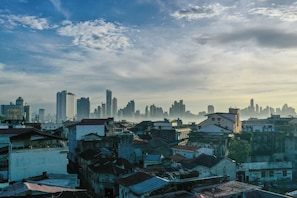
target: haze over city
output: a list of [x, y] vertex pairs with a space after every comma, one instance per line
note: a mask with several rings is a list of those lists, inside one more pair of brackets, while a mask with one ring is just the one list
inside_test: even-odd
[[173, 101], [183, 99], [187, 109], [194, 113], [205, 110], [208, 104], [214, 105], [216, 111], [225, 111], [230, 107], [245, 108], [252, 97], [262, 106], [282, 107], [285, 103], [296, 108], [296, 97], [295, 87], [297, 80], [294, 76], [297, 70], [296, 59], [297, 36], [296, 32], [297, 6], [296, 1], [273, 1], [269, 0], [234, 1], [228, 0], [212, 1], [182, 1], [178, 0], [168, 1], [149, 0], [115, 1], [93, 1], [53, 0], [49, 1], [9, 0], [1, 0], [0, 5], [0, 81], [1, 93], [0, 104], [7, 104], [21, 95], [35, 109], [46, 108], [48, 112], [55, 113], [56, 93], [61, 90], [67, 90], [74, 93], [78, 97], [90, 97], [93, 107], [105, 102], [105, 90], [109, 88], [118, 99], [118, 107], [123, 107], [131, 100], [135, 100], [136, 108], [143, 112], [146, 105], [162, 106], [166, 112]]

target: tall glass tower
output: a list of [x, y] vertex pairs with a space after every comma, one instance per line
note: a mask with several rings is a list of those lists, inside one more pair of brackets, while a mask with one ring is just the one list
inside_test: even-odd
[[56, 107], [56, 121], [57, 123], [61, 123], [64, 121], [71, 120], [75, 120], [76, 112], [76, 98], [74, 94], [66, 91], [67, 90], [63, 90], [65, 91], [57, 92]]
[[78, 99], [77, 102], [77, 120], [79, 121], [83, 119], [88, 119], [90, 116], [90, 102], [89, 98], [81, 97], [83, 98]]
[[111, 117], [111, 113], [112, 101], [112, 92], [110, 90], [106, 90], [106, 117]]

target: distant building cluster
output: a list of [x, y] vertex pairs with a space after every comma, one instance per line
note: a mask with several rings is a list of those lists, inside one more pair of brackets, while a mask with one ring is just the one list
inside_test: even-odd
[[[158, 107], [154, 105], [146, 106], [144, 115], [140, 113], [140, 111], [135, 109], [135, 100], [130, 100], [124, 108], [118, 109], [118, 101], [116, 97], [112, 97], [112, 90], [106, 90], [106, 101], [93, 110], [95, 111], [91, 113], [90, 104], [90, 99], [85, 97], [76, 100], [76, 95], [65, 90], [57, 93], [56, 108], [56, 123], [61, 123], [67, 121], [79, 121], [83, 119], [94, 118], [107, 118], [111, 117], [123, 119], [132, 119], [136, 118], [140, 119], [147, 118], [163, 118], [170, 117], [174, 118], [181, 117], [191, 117], [198, 116], [192, 114], [188, 111], [186, 111], [186, 107], [182, 99], [178, 102], [174, 100], [174, 103], [169, 110], [169, 115], [167, 112], [163, 111], [162, 107]], [[198, 115], [204, 117], [205, 113]], [[212, 105], [212, 111], [214, 111], [214, 107]]]
[[[118, 99], [112, 95], [112, 90], [106, 90], [106, 96], [105, 101], [92, 110], [91, 107], [91, 99], [87, 97], [76, 98], [74, 93], [63, 90], [56, 93], [56, 115], [50, 115], [44, 108], [40, 108], [37, 112], [31, 112], [30, 105], [27, 104], [22, 97], [18, 97], [15, 103], [5, 104], [1, 105], [1, 120], [22, 120], [28, 122], [52, 123], [46, 127], [50, 129], [55, 127], [54, 123], [59, 124], [68, 121], [79, 121], [83, 119], [94, 118], [107, 118], [112, 117], [118, 119], [142, 120], [145, 119], [164, 119], [162, 118], [176, 119], [180, 118], [190, 120], [202, 120], [206, 115], [215, 113], [215, 107], [212, 105], [208, 105], [206, 111], [202, 111], [197, 114], [194, 114], [187, 110], [183, 100], [174, 101], [168, 111], [163, 110], [163, 108], [159, 107], [154, 104], [146, 106], [143, 113], [136, 109], [136, 105], [134, 100], [130, 100], [124, 108], [118, 108]], [[243, 109], [240, 109], [240, 116], [245, 119], [255, 117], [262, 118], [266, 118], [272, 115], [289, 116], [295, 117], [296, 115], [295, 109], [285, 104], [280, 108], [274, 108], [267, 106], [265, 108], [254, 103], [254, 99], [251, 98], [249, 106]]]
[[1, 105], [1, 114], [8, 120], [17, 120], [29, 122], [31, 121], [31, 110], [30, 105], [27, 105], [22, 97], [18, 97], [15, 104], [11, 102], [10, 104], [6, 105]]
[[241, 109], [241, 113], [242, 117], [247, 117], [245, 118], [252, 117], [260, 117], [265, 118], [270, 116], [271, 115], [291, 116], [296, 116], [296, 113], [294, 108], [290, 107], [286, 104], [284, 104], [282, 108], [278, 108], [274, 109], [274, 108], [268, 106], [264, 107], [260, 106], [259, 105], [254, 103], [254, 99], [251, 99], [250, 101], [250, 105], [247, 107], [243, 109]]

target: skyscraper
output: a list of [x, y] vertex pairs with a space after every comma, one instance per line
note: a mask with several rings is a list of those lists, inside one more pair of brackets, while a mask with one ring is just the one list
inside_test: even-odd
[[112, 103], [112, 92], [110, 90], [106, 90], [106, 117], [111, 117], [111, 109], [112, 105], [111, 107]]
[[90, 102], [89, 98], [81, 97], [83, 98], [78, 99], [77, 102], [77, 120], [79, 121], [83, 119], [88, 119], [90, 116]]
[[39, 122], [43, 123], [45, 120], [45, 109], [39, 109]]
[[101, 112], [101, 118], [106, 118], [106, 104], [104, 103], [102, 103]]
[[214, 106], [212, 105], [208, 105], [207, 110], [208, 108], [207, 113], [210, 114], [214, 113]]
[[117, 115], [117, 98], [114, 97], [112, 101], [112, 109], [113, 115], [111, 116], [116, 117]]
[[76, 112], [76, 98], [74, 94], [66, 91], [67, 90], [63, 90], [65, 91], [57, 92], [56, 109], [56, 122], [59, 123], [69, 120], [75, 120]]
[[175, 116], [184, 116], [185, 114], [185, 105], [183, 104], [183, 100], [178, 101], [180, 102], [174, 101], [174, 103], [170, 109], [169, 108], [169, 112], [170, 116], [174, 117]]

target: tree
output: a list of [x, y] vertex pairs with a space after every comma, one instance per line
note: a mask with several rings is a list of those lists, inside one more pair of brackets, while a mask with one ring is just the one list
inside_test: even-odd
[[251, 147], [250, 149], [250, 145], [247, 140], [233, 139], [229, 144], [228, 151], [229, 149], [229, 152], [228, 157], [234, 160], [239, 163], [241, 163], [245, 162], [250, 153]]

